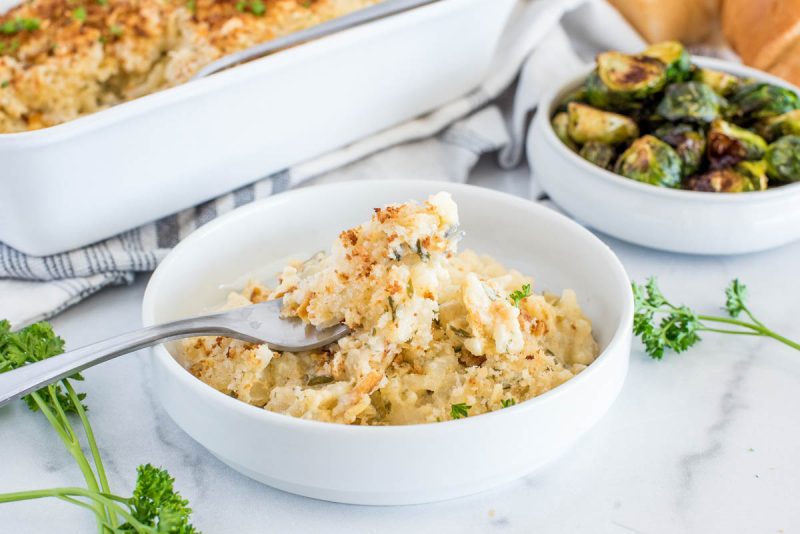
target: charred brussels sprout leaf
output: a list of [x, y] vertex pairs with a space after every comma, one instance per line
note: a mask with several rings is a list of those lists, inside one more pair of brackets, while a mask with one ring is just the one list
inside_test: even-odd
[[556, 136], [566, 145], [571, 149], [577, 151], [578, 148], [574, 141], [570, 138], [568, 133], [569, 123], [569, 118], [567, 112], [558, 112], [552, 119], [551, 124]]
[[661, 90], [666, 85], [666, 66], [660, 60], [642, 55], [634, 56], [612, 51], [597, 55], [597, 73], [600, 80], [608, 90], [610, 94], [621, 100], [634, 99], [643, 99]]
[[757, 130], [767, 141], [772, 141], [780, 137], [787, 135], [800, 135], [800, 108], [777, 116], [765, 119], [757, 125]]
[[564, 112], [567, 110], [569, 103], [574, 102], [583, 103], [587, 103], [587, 92], [585, 86], [582, 86], [572, 91], [571, 91], [561, 98], [556, 109], [557, 112]]
[[579, 153], [581, 157], [602, 168], [608, 169], [612, 163], [616, 154], [615, 149], [610, 144], [594, 141], [590, 141], [583, 145]]
[[681, 159], [683, 176], [689, 176], [697, 172], [701, 166], [706, 149], [706, 139], [703, 133], [686, 124], [665, 124], [655, 130], [654, 135], [674, 148]]
[[796, 135], [787, 135], [770, 144], [766, 152], [767, 172], [770, 178], [782, 182], [800, 182], [800, 136]]
[[689, 79], [692, 66], [690, 56], [682, 44], [676, 41], [666, 41], [649, 46], [641, 55], [661, 61], [666, 67], [666, 79], [668, 83], [683, 81]]
[[737, 76], [720, 71], [702, 68], [696, 71], [693, 77], [694, 81], [702, 83], [709, 86], [719, 95], [726, 97], [730, 95], [743, 85], [743, 80]]
[[574, 141], [582, 144], [592, 141], [611, 144], [621, 143], [637, 137], [639, 133], [638, 127], [632, 119], [623, 115], [604, 111], [586, 105], [573, 102], [569, 104], [568, 109], [569, 124], [568, 129], [569, 137]]
[[684, 121], [704, 123], [711, 122], [720, 116], [722, 107], [726, 104], [724, 99], [715, 93], [709, 86], [699, 82], [674, 83], [667, 87], [665, 94], [657, 109], [660, 115], [670, 121]]
[[616, 109], [621, 111], [627, 109], [626, 105], [629, 99], [618, 97], [612, 94], [608, 87], [604, 84], [595, 69], [589, 76], [584, 83], [584, 89], [587, 103], [594, 107], [604, 109]]
[[646, 135], [634, 141], [631, 145], [619, 158], [615, 167], [615, 172], [628, 178], [653, 185], [674, 188], [680, 185], [682, 173], [680, 157], [671, 146], [652, 135]]
[[765, 83], [752, 83], [744, 86], [736, 92], [732, 98], [733, 109], [733, 118], [740, 120], [754, 120], [772, 117], [800, 108], [800, 99], [797, 94], [788, 89]]
[[686, 188], [694, 191], [735, 193], [765, 190], [767, 186], [766, 165], [762, 160], [758, 162], [742, 162], [732, 167], [714, 170], [704, 174], [692, 177], [687, 181]]
[[719, 169], [730, 166], [744, 160], [758, 160], [762, 158], [768, 146], [763, 138], [748, 130], [722, 120], [717, 120], [712, 123], [708, 136], [708, 156], [712, 169]]

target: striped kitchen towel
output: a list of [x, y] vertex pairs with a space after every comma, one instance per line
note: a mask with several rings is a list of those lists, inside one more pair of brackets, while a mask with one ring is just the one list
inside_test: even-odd
[[[601, 0], [519, 0], [519, 4], [503, 37], [490, 74], [481, 86], [469, 94], [427, 115], [400, 125], [313, 160], [283, 171], [220, 197], [98, 243], [72, 251], [45, 257], [29, 256], [0, 243], [0, 318], [7, 318], [17, 327], [50, 317], [108, 285], [131, 283], [135, 273], [152, 271], [164, 257], [180, 240], [205, 223], [242, 205], [301, 185], [368, 178], [428, 178], [432, 180], [465, 181], [469, 172], [483, 153], [501, 150], [500, 162], [509, 167], [517, 164], [521, 157], [526, 122], [544, 87], [572, 74], [592, 58], [593, 53], [602, 47], [626, 50], [641, 46], [640, 39], [614, 10]], [[517, 93], [503, 106], [505, 100], [495, 101], [519, 77]]]

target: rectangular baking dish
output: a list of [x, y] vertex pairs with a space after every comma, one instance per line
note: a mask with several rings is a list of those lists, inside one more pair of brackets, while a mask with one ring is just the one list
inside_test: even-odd
[[30, 255], [47, 255], [83, 246], [196, 204], [434, 109], [476, 87], [484, 78], [508, 17], [517, 0], [445, 0], [278, 53], [200, 80], [155, 93], [70, 122], [31, 132], [0, 134], [0, 241]]

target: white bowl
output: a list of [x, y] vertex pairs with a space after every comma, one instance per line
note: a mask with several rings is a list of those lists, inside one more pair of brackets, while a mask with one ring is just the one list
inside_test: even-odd
[[[645, 246], [669, 251], [696, 254], [734, 254], [758, 251], [780, 246], [800, 238], [800, 182], [761, 192], [745, 193], [710, 193], [660, 188], [625, 178], [587, 162], [563, 144], [556, 136], [550, 124], [550, 118], [561, 97], [582, 82], [592, 69], [588, 69], [565, 86], [552, 91], [542, 100], [528, 139], [528, 153], [535, 179], [545, 192], [562, 208], [578, 220], [598, 230], [623, 240]], [[764, 81], [798, 91], [798, 89], [775, 77], [741, 65], [715, 59], [695, 57], [693, 61], [698, 65]]]
[[361, 427], [302, 420], [260, 409], [226, 396], [190, 375], [162, 345], [154, 349], [155, 384], [163, 406], [180, 427], [217, 457], [245, 475], [285, 491], [326, 500], [358, 504], [410, 504], [446, 499], [474, 493], [526, 474], [559, 456], [606, 412], [619, 393], [627, 371], [631, 340], [633, 303], [627, 274], [611, 250], [592, 234], [560, 214], [520, 198], [471, 186], [423, 181], [351, 182], [301, 189], [245, 206], [199, 229], [175, 248], [155, 271], [145, 293], [142, 318], [146, 326], [200, 313], [221, 304], [230, 286], [271, 265], [273, 275], [287, 257], [301, 258], [330, 245], [339, 232], [369, 218], [375, 206], [425, 197], [442, 189], [451, 192], [459, 206], [462, 226], [467, 234], [462, 247], [490, 254], [507, 265], [533, 275], [539, 290], [575, 289], [583, 309], [594, 322], [595, 335], [602, 352], [596, 361], [572, 380], [539, 397], [501, 411], [455, 421], [423, 425], [384, 427]]

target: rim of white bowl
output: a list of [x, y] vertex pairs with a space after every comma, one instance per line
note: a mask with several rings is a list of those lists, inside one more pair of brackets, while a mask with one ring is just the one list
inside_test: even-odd
[[[595, 69], [592, 65], [559, 87], [548, 92], [542, 100], [541, 110], [548, 112], [541, 120], [544, 125], [544, 134], [550, 143], [558, 146], [557, 150], [567, 155], [575, 165], [613, 184], [654, 196], [660, 196], [696, 202], [731, 203], [753, 202], [770, 200], [778, 196], [800, 194], [800, 182], [782, 185], [769, 190], [740, 193], [721, 193], [683, 190], [655, 186], [629, 179], [590, 163], [565, 145], [555, 134], [550, 119], [557, 98], [578, 85]], [[759, 70], [725, 60], [701, 56], [692, 56], [692, 60], [699, 65], [739, 76], [750, 77], [789, 89], [800, 95], [800, 89], [786, 81]]]
[[434, 432], [448, 425], [475, 425], [489, 417], [505, 417], [531, 410], [535, 407], [554, 401], [582, 383], [591, 379], [602, 365], [606, 365], [616, 347], [632, 337], [631, 333], [634, 307], [629, 278], [621, 262], [608, 245], [588, 230], [569, 218], [549, 208], [521, 197], [472, 185], [441, 181], [415, 180], [366, 180], [322, 185], [297, 189], [266, 198], [241, 207], [208, 223], [190, 234], [173, 249], [158, 266], [148, 282], [142, 304], [142, 320], [145, 327], [156, 324], [154, 320], [154, 294], [158, 289], [165, 272], [182, 252], [207, 235], [238, 218], [245, 217], [269, 204], [288, 201], [314, 192], [318, 194], [335, 189], [393, 186], [410, 186], [443, 191], [463, 191], [482, 194], [488, 199], [538, 211], [542, 217], [561, 226], [561, 230], [572, 232], [585, 239], [609, 265], [621, 291], [621, 318], [607, 345], [594, 361], [577, 375], [560, 385], [538, 396], [507, 408], [457, 420], [406, 425], [366, 426], [308, 420], [266, 410], [232, 398], [200, 380], [179, 364], [163, 344], [153, 346], [154, 357], [162, 359], [165, 367], [172, 377], [198, 392], [244, 415], [271, 424], [304, 431], [322, 431], [326, 432], [386, 434], [425, 430]]

